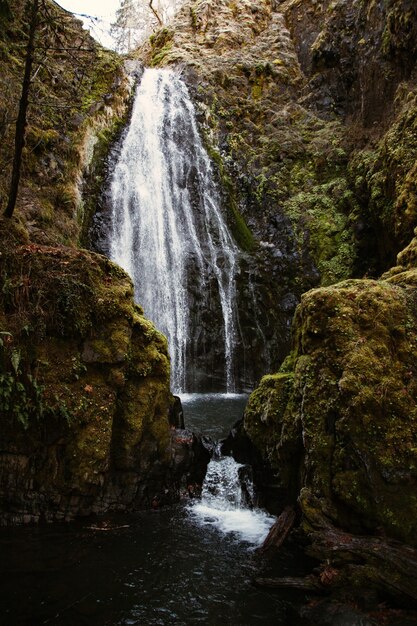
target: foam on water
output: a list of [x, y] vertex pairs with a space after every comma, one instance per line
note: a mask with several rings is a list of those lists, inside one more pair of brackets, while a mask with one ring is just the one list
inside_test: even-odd
[[200, 525], [212, 526], [223, 533], [232, 533], [237, 536], [240, 540], [250, 543], [256, 546], [260, 545], [265, 539], [275, 519], [267, 513], [259, 509], [250, 510], [248, 509], [228, 509], [230, 510], [217, 509], [212, 506], [208, 506], [202, 503], [197, 503], [192, 506], [191, 511]]
[[206, 477], [203, 486], [202, 498], [200, 502], [195, 502], [190, 505], [190, 513], [200, 525], [213, 527], [223, 533], [231, 533], [240, 540], [247, 542], [256, 546], [262, 543], [266, 537], [270, 528], [275, 521], [274, 517], [262, 510], [254, 507], [254, 494], [253, 485], [249, 477], [241, 472], [244, 466], [238, 463], [231, 457], [219, 457], [213, 459], [209, 464]]

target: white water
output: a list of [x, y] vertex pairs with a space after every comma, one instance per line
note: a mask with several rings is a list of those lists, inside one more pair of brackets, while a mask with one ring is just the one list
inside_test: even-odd
[[233, 457], [220, 457], [212, 460], [209, 464], [203, 487], [201, 502], [194, 502], [190, 507], [190, 511], [200, 525], [212, 526], [224, 533], [231, 533], [242, 540], [254, 545], [260, 545], [266, 537], [275, 519], [264, 511], [251, 507], [254, 502], [253, 484], [246, 478], [244, 482], [245, 494], [242, 490], [242, 482], [239, 476], [239, 469], [245, 467], [234, 461]]
[[[168, 338], [171, 359], [172, 385], [174, 392], [186, 391], [186, 371], [193, 363], [186, 363], [199, 330], [194, 328], [190, 309], [192, 300], [190, 294], [209, 303], [210, 299], [218, 298], [224, 325], [218, 331], [223, 344], [226, 387], [227, 391], [234, 391], [233, 362], [236, 339], [236, 326], [234, 309], [237, 250], [220, 212], [218, 192], [214, 183], [210, 161], [199, 136], [194, 108], [185, 85], [173, 71], [146, 69], [136, 94], [130, 125], [115, 166], [110, 189], [112, 212], [111, 258], [125, 269], [133, 279], [136, 299], [143, 306], [145, 313]], [[212, 294], [214, 286], [218, 294]]]

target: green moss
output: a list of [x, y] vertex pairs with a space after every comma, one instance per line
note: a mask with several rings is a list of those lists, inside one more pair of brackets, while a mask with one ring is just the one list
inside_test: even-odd
[[172, 30], [168, 28], [162, 28], [153, 35], [150, 40], [152, 52], [150, 63], [151, 67], [157, 67], [163, 65], [165, 61], [173, 62], [169, 57], [173, 47], [173, 43], [172, 41], [174, 34]]
[[280, 373], [279, 374], [269, 375], [263, 377], [258, 388], [251, 394], [245, 411], [244, 426], [246, 432], [257, 447], [274, 466], [278, 466], [276, 451], [276, 447], [280, 440], [288, 401], [293, 386], [293, 373]]
[[228, 200], [228, 208], [231, 214], [228, 220], [228, 224], [235, 240], [241, 249], [248, 252], [252, 251], [255, 245], [255, 241], [252, 233], [248, 227], [243, 217], [239, 211], [236, 191], [230, 177], [226, 172], [222, 158], [218, 151], [208, 145], [206, 140], [206, 147], [208, 147], [209, 156], [217, 166], [220, 177], [222, 188], [226, 191]]
[[[402, 271], [400, 265], [386, 281], [349, 280], [334, 286], [313, 290], [304, 295], [297, 311], [294, 326], [293, 351], [284, 364], [278, 378], [265, 378], [251, 397], [245, 417], [245, 428], [253, 441], [263, 451], [289, 484], [295, 475], [304, 475], [304, 485], [321, 498], [337, 524], [357, 532], [370, 531], [381, 526], [388, 535], [415, 544], [417, 463], [416, 412], [417, 386], [414, 381], [414, 371], [417, 354], [417, 319], [415, 315], [415, 291], [417, 283], [417, 269]], [[300, 440], [302, 431], [303, 453], [297, 457], [294, 453]]]
[[105, 49], [100, 49], [97, 53], [93, 70], [91, 75], [89, 87], [83, 94], [83, 101], [81, 106], [82, 110], [87, 111], [95, 103], [101, 100], [104, 94], [108, 91], [114, 80], [115, 75], [120, 71], [123, 63], [122, 57], [115, 52]]
[[312, 187], [311, 191], [296, 194], [283, 204], [285, 213], [292, 221], [300, 252], [307, 246], [321, 275], [321, 284], [328, 285], [347, 278], [352, 274], [352, 267], [356, 257], [355, 243], [351, 226], [352, 219], [355, 214], [355, 199], [344, 178], [339, 178], [318, 186]]
[[367, 219], [377, 224], [380, 232], [386, 233], [385, 238], [391, 237], [393, 246], [397, 248], [406, 245], [412, 235], [417, 215], [417, 192], [415, 181], [417, 150], [417, 97], [415, 91], [409, 90], [405, 84], [404, 90], [400, 88], [398, 92], [397, 105], [399, 109], [397, 120], [384, 135], [380, 141], [373, 146], [357, 153], [350, 163], [350, 174], [354, 183], [356, 193], [361, 202], [367, 206]]

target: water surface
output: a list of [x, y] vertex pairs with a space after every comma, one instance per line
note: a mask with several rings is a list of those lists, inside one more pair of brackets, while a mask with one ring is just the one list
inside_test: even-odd
[[[255, 550], [273, 520], [264, 513], [236, 508], [233, 522], [233, 510], [219, 510], [218, 519], [213, 511], [213, 502], [183, 503], [173, 507], [131, 515], [120, 515], [81, 522], [34, 528], [4, 529], [0, 531], [0, 623], [10, 626], [36, 626], [42, 624], [81, 626], [139, 625], [144, 626], [236, 625], [245, 626], [269, 625], [296, 626], [299, 622], [294, 609], [295, 596], [258, 589], [253, 585], [253, 579], [260, 574], [263, 564]], [[225, 395], [214, 398], [190, 397], [184, 401], [186, 423], [193, 425], [206, 422], [208, 431], [222, 432], [223, 423], [233, 422], [242, 410], [245, 398]], [[280, 554], [278, 566], [280, 575], [292, 573], [301, 565], [295, 555], [285, 551]], [[193, 507], [209, 506], [207, 511], [199, 511]], [[212, 418], [220, 423], [218, 428], [211, 425]], [[196, 416], [188, 415], [187, 407], [191, 407]], [[200, 403], [201, 413], [195, 409]], [[223, 417], [216, 413], [215, 405]]]
[[247, 402], [248, 394], [214, 393], [195, 393], [193, 394], [180, 394], [185, 416], [185, 426], [197, 433], [207, 435], [214, 439], [221, 439], [226, 437], [237, 420], [243, 417], [244, 410]]

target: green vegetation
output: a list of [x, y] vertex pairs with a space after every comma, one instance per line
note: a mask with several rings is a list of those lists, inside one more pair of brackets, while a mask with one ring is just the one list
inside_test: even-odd
[[[42, 43], [35, 39], [35, 69], [30, 91], [30, 102], [36, 102], [36, 107], [29, 106], [26, 144], [23, 150], [22, 173], [17, 209], [21, 217], [30, 222], [32, 239], [72, 245], [76, 244], [79, 236], [79, 226], [74, 218], [81, 208], [79, 181], [84, 171], [89, 168], [96, 135], [107, 130], [112, 131], [125, 112], [128, 94], [126, 80], [123, 76], [122, 60], [114, 53], [104, 50], [82, 29], [81, 24], [54, 5], [46, 3], [50, 24], [42, 33]], [[3, 173], [0, 183], [0, 197], [4, 202], [8, 194], [14, 145], [14, 127], [21, 88], [25, 48], [22, 44], [23, 33], [26, 27], [25, 2], [17, 0], [8, 14], [0, 17], [0, 54], [3, 58], [0, 95], [0, 167]], [[48, 52], [45, 60], [45, 47]]]
[[367, 206], [367, 219], [375, 224], [382, 231], [404, 246], [411, 238], [417, 217], [417, 191], [415, 182], [417, 151], [417, 96], [415, 89], [405, 84], [399, 87], [396, 102], [398, 113], [397, 119], [378, 142], [356, 154], [350, 164], [350, 172], [358, 198]]
[[[417, 321], [409, 290], [417, 278], [416, 271], [409, 271], [386, 281], [350, 280], [331, 287], [316, 289], [305, 294], [297, 311], [294, 328], [294, 352], [283, 368], [291, 372], [264, 379], [251, 397], [245, 416], [245, 429], [279, 472], [285, 486], [299, 474], [304, 473], [304, 484], [330, 507], [333, 519], [339, 526], [369, 531], [381, 526], [390, 535], [415, 545], [415, 526], [417, 502], [414, 492], [417, 475], [417, 444], [415, 424], [417, 413], [413, 409], [417, 395], [413, 372], [417, 353]], [[300, 444], [302, 435], [303, 467], [294, 465], [294, 452]]]
[[[143, 316], [142, 311], [133, 301], [133, 289], [130, 279], [121, 269], [102, 256], [71, 248], [44, 246], [28, 242], [20, 225], [13, 219], [6, 230], [0, 219], [2, 261], [0, 315], [0, 412], [4, 447], [23, 455], [30, 451], [27, 472], [42, 485], [43, 491], [56, 501], [54, 505], [36, 495], [27, 503], [27, 475], [26, 470], [16, 481], [15, 490], [1, 497], [22, 500], [22, 510], [35, 519], [41, 513], [53, 516], [59, 511], [60, 498], [70, 490], [90, 494], [93, 484], [95, 497], [99, 498], [104, 481], [112, 467], [131, 472], [151, 461], [140, 450], [144, 439], [162, 464], [167, 462], [169, 437], [168, 410], [171, 397], [169, 390], [169, 363], [166, 340]], [[121, 496], [120, 504], [132, 504]], [[44, 440], [51, 441], [45, 449]]]

